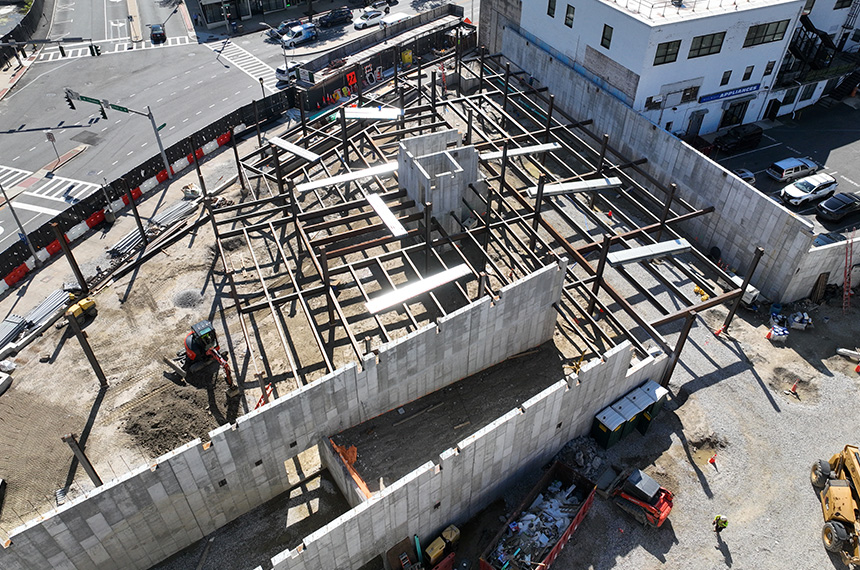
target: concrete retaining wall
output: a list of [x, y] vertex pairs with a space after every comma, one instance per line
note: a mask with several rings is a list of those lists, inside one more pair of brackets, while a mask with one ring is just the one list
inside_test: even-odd
[[589, 431], [594, 414], [633, 387], [648, 379], [661, 377], [668, 360], [663, 354], [631, 365], [631, 346], [626, 341], [608, 352], [602, 361], [596, 360], [583, 368], [579, 375], [562, 379], [430, 461], [304, 539], [303, 544], [293, 550], [287, 550], [272, 559], [274, 570], [316, 570], [322, 568], [357, 568], [404, 538], [417, 534], [425, 543], [447, 525], [463, 523], [497, 497], [507, 485], [527, 468], [546, 462], [570, 439]]
[[143, 466], [16, 529], [0, 554], [0, 568], [7, 570], [55, 568], [147, 568], [279, 494], [298, 481], [291, 480], [284, 462], [324, 438], [447, 385], [552, 338], [556, 317], [552, 304], [559, 300], [565, 267], [553, 264], [503, 288], [497, 301], [486, 297], [396, 341], [380, 347], [378, 356], [370, 354], [361, 361], [361, 369], [353, 363], [211, 432], [211, 443], [201, 446], [198, 439], [159, 458], [152, 466]]
[[814, 282], [794, 277], [796, 270], [813, 262], [806, 260], [813, 240], [812, 225], [763, 195], [671, 134], [655, 125], [540, 49], [509, 27], [503, 31], [503, 54], [535, 77], [555, 95], [556, 105], [579, 120], [591, 119], [595, 122], [591, 128], [596, 134], [611, 133], [610, 145], [632, 159], [644, 157], [649, 161], [642, 167], [665, 186], [676, 182], [681, 197], [698, 209], [713, 205], [716, 212], [686, 222], [680, 229], [700, 248], [707, 252], [713, 245], [720, 248], [723, 261], [741, 275], [746, 271], [757, 246], [766, 250], [752, 282], [767, 298], [789, 302], [807, 295]]
[[[801, 299], [809, 296], [819, 276], [823, 273], [829, 273], [827, 284], [843, 285], [844, 279], [845, 259], [847, 242], [844, 241], [832, 244], [813, 248], [800, 262], [794, 269], [795, 273], [785, 290], [784, 299]], [[853, 258], [849, 266], [854, 267], [860, 264], [860, 246], [854, 246], [853, 251]], [[859, 283], [853, 277], [851, 281], [855, 288]]]

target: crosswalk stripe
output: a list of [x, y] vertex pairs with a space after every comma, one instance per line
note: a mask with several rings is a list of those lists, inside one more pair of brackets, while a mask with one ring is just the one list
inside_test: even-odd
[[[192, 43], [192, 39], [187, 36], [180, 36], [173, 38], [169, 38], [167, 43], [153, 45], [149, 40], [145, 41], [143, 46], [130, 49], [131, 45], [127, 40], [129, 38], [119, 38], [115, 40], [107, 40], [92, 43], [103, 44], [111, 44], [102, 47], [102, 55], [121, 53], [126, 53], [130, 51], [138, 51], [142, 49], [157, 49], [167, 47], [174, 47], [188, 45]], [[66, 54], [65, 58], [60, 54], [59, 48], [53, 47], [42, 49], [34, 63], [40, 63], [79, 58], [86, 57], [91, 57], [88, 45], [81, 47], [64, 47]]]
[[240, 70], [256, 80], [263, 78], [264, 87], [273, 93], [278, 91], [277, 86], [277, 80], [275, 77], [275, 69], [268, 65], [246, 50], [227, 40], [228, 41], [205, 44], [208, 48], [217, 53], [220, 53], [220, 57], [235, 65]]

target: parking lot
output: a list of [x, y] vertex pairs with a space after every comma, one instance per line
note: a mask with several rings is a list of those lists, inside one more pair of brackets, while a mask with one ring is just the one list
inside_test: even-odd
[[[818, 171], [832, 175], [838, 182], [837, 192], [853, 193], [860, 192], [860, 99], [849, 99], [828, 108], [818, 105], [805, 109], [795, 117], [781, 117], [774, 121], [764, 121], [758, 124], [765, 128], [764, 135], [758, 148], [733, 154], [723, 153], [715, 149], [711, 157], [730, 170], [743, 168], [755, 173], [755, 188], [779, 202], [779, 191], [788, 184], [775, 181], [764, 172], [768, 166], [776, 161], [792, 157], [808, 157], [824, 167]], [[816, 234], [831, 232], [845, 234], [860, 225], [860, 212], [850, 215], [837, 222], [830, 222], [819, 219], [815, 214], [816, 201], [799, 207], [788, 205], [788, 209], [814, 223]]]

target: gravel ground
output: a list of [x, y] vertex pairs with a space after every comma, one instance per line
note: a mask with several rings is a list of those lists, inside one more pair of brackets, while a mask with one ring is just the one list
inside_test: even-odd
[[[671, 517], [661, 529], [643, 528], [606, 500], [598, 498], [586, 520], [552, 568], [567, 569], [734, 568], [749, 569], [805, 568], [814, 569], [845, 568], [839, 559], [826, 553], [819, 536], [823, 522], [819, 505], [808, 478], [809, 467], [816, 458], [828, 458], [848, 443], [856, 444], [860, 422], [856, 413], [858, 377], [851, 363], [833, 354], [836, 347], [860, 338], [857, 307], [843, 318], [841, 307], [822, 306], [811, 313], [817, 320], [816, 330], [792, 331], [787, 347], [776, 347], [763, 338], [767, 330], [764, 313], [742, 312], [732, 325], [732, 338], [715, 338], [712, 332], [725, 315], [725, 309], [715, 309], [697, 320], [670, 385], [670, 401], [646, 436], [634, 433], [607, 452], [574, 440], [559, 456], [576, 466], [576, 451], [584, 449], [582, 461], [589, 465], [596, 456], [604, 462], [642, 468], [677, 495]], [[729, 524], [719, 543], [709, 524], [718, 513], [728, 516]], [[516, 504], [515, 495], [526, 492], [529, 486], [521, 483], [507, 495], [508, 504]], [[798, 379], [798, 397], [783, 393]], [[596, 470], [586, 465], [586, 471], [593, 477]], [[707, 462], [716, 452], [716, 466]]]

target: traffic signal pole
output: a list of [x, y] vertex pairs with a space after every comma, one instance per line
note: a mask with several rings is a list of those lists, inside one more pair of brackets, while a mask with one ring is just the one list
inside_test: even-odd
[[72, 100], [78, 100], [99, 105], [101, 114], [103, 118], [107, 119], [106, 109], [109, 108], [117, 111], [145, 116], [149, 118], [162, 159], [169, 179], [173, 179], [173, 176], [160, 135], [160, 129], [156, 124], [153, 114], [149, 106], [146, 107], [146, 112], [136, 110], [111, 103], [107, 100], [101, 100], [92, 97], [84, 96], [66, 87], [65, 92], [65, 97], [68, 104], [71, 109], [76, 109]]

